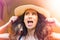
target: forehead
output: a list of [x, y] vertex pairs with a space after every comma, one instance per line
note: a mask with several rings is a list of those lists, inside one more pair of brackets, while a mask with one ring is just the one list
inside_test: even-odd
[[28, 9], [24, 12], [38, 12], [36, 10], [32, 9]]

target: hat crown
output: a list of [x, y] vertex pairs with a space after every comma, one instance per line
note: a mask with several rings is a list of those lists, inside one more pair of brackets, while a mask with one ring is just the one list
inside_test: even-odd
[[16, 8], [15, 7], [15, 11], [14, 11], [16, 16], [22, 16], [20, 15], [24, 14], [24, 12], [28, 9], [34, 9], [35, 10], [46, 17], [50, 17], [50, 13], [46, 10], [43, 8], [42, 7], [30, 4], [26, 5], [23, 5]]

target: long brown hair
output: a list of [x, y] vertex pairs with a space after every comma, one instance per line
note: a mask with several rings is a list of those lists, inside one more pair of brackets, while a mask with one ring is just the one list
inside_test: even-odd
[[[49, 38], [47, 37], [49, 33], [48, 27], [46, 27], [47, 23], [46, 19], [45, 21], [46, 17], [45, 16], [37, 12], [38, 16], [38, 24], [37, 22], [35, 33], [38, 39], [39, 40], [49, 40]], [[15, 35], [16, 36], [19, 32], [20, 34], [20, 35], [19, 40], [20, 40], [20, 39], [22, 36], [26, 36], [27, 34], [27, 29], [23, 21], [24, 19], [25, 12], [23, 15], [19, 16], [19, 17], [13, 24], [13, 28]], [[18, 27], [17, 29], [19, 30], [15, 30], [15, 28], [18, 26], [15, 26], [19, 24], [21, 24], [23, 28], [23, 29], [22, 33], [21, 30], [20, 32]]]

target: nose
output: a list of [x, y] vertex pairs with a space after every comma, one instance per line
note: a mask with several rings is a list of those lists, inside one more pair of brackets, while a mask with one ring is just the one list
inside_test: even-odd
[[30, 14], [29, 17], [29, 19], [32, 19], [32, 14]]

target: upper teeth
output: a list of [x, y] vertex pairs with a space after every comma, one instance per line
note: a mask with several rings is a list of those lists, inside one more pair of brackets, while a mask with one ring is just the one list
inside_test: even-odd
[[33, 21], [28, 21], [28, 23], [33, 23]]

